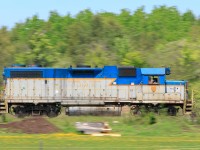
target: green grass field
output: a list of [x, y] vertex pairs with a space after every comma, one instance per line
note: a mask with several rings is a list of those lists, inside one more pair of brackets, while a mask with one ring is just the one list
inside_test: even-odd
[[[121, 149], [125, 150], [134, 149], [148, 149], [152, 150], [157, 149], [169, 150], [174, 149], [199, 149], [200, 143], [200, 126], [198, 120], [191, 121], [191, 119], [187, 116], [178, 116], [176, 117], [152, 115], [153, 114], [142, 117], [129, 116], [117, 117], [104, 117], [84, 116], [72, 117], [61, 115], [55, 118], [45, 118], [62, 130], [62, 132], [53, 134], [28, 134], [12, 133], [8, 133], [4, 130], [0, 130], [0, 149], [4, 150], [5, 149], [38, 149], [48, 150], [73, 149], [71, 150], [88, 149], [90, 150], [95, 149]], [[110, 137], [106, 136], [100, 137], [95, 137], [88, 135], [82, 135], [76, 132], [74, 125], [78, 121], [99, 121], [108, 122], [113, 131], [111, 132], [121, 134], [121, 137]], [[7, 115], [6, 119], [10, 122], [11, 121], [20, 120], [8, 115]], [[156, 123], [150, 125], [152, 117], [153, 116]]]

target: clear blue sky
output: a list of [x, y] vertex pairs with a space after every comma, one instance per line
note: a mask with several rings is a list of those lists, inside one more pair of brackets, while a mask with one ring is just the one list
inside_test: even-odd
[[59, 14], [64, 15], [68, 13], [75, 15], [80, 11], [88, 8], [94, 12], [108, 11], [110, 12], [119, 13], [121, 9], [125, 8], [131, 10], [129, 11], [133, 12], [138, 8], [142, 6], [145, 6], [145, 10], [148, 14], [152, 10], [154, 6], [166, 5], [167, 6], [175, 6], [182, 13], [188, 10], [192, 10], [192, 11], [198, 18], [200, 15], [200, 0], [0, 0], [0, 27], [5, 26], [9, 27], [7, 28], [11, 28], [18, 22], [23, 22], [27, 19], [25, 18], [31, 17], [36, 14], [42, 19], [47, 19], [49, 15], [49, 12], [52, 11], [56, 10]]

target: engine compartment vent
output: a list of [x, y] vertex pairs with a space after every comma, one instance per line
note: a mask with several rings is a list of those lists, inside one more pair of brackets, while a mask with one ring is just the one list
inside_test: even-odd
[[75, 67], [80, 68], [91, 68], [91, 66], [89, 65], [78, 65]]
[[136, 68], [132, 67], [119, 67], [118, 70], [118, 76], [121, 77], [129, 77], [136, 76]]
[[42, 71], [11, 71], [10, 73], [10, 77], [13, 78], [42, 78], [43, 76], [43, 75]]

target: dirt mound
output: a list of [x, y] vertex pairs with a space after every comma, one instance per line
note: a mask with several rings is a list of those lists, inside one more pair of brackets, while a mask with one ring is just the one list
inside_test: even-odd
[[43, 134], [59, 132], [60, 130], [52, 124], [45, 119], [41, 117], [30, 117], [32, 118], [25, 119], [21, 121], [9, 123], [7, 124], [0, 124], [0, 128], [6, 128], [9, 130], [7, 131], [14, 132], [19, 132], [31, 134], [43, 133]]

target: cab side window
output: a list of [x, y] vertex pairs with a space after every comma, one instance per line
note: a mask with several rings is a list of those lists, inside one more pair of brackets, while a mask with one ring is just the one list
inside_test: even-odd
[[148, 84], [159, 84], [159, 80], [158, 76], [149, 76], [148, 80]]

